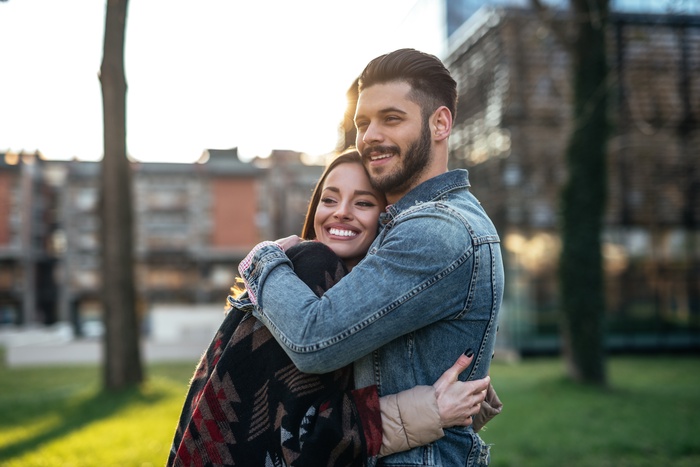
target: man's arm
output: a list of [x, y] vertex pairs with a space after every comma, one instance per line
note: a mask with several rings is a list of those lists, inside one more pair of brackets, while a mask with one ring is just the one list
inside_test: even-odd
[[286, 256], [279, 246], [264, 246], [256, 252], [250, 265], [240, 270], [250, 290], [258, 299], [255, 314], [272, 332], [297, 366], [304, 372], [329, 372], [352, 362], [398, 337], [443, 319], [451, 318], [464, 310], [467, 304], [466, 290], [471, 279], [472, 253], [471, 237], [464, 224], [439, 209], [430, 209], [425, 213], [415, 214], [419, 221], [397, 223], [381, 240], [381, 247], [375, 249], [376, 241], [367, 256], [352, 271], [321, 298], [316, 297], [295, 275]]

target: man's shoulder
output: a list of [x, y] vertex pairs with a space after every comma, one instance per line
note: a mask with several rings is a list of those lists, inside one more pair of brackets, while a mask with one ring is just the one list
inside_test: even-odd
[[455, 249], [456, 254], [463, 250], [465, 243], [471, 243], [473, 230], [469, 228], [469, 223], [466, 219], [468, 212], [461, 207], [459, 203], [438, 199], [415, 204], [405, 209], [397, 214], [385, 235], [385, 240], [399, 239], [402, 243], [420, 245], [421, 250], [439, 250], [445, 252]]
[[401, 236], [408, 241], [428, 242], [439, 248], [443, 248], [447, 245], [453, 245], [457, 248], [463, 248], [465, 241], [481, 243], [487, 240], [498, 241], [498, 237], [493, 223], [478, 201], [466, 187], [452, 190], [440, 197], [416, 203], [396, 212], [390, 225], [394, 232], [387, 232], [387, 236], [392, 235]]

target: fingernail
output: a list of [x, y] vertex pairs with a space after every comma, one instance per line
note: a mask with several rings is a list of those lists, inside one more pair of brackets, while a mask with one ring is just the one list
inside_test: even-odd
[[467, 357], [472, 357], [474, 353], [472, 349], [470, 348], [466, 350], [464, 354]]

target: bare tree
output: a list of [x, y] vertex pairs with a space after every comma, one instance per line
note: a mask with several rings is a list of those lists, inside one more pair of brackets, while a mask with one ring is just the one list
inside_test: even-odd
[[105, 339], [104, 384], [106, 389], [116, 390], [139, 384], [143, 379], [139, 342], [139, 330], [134, 279], [133, 250], [132, 190], [130, 166], [126, 149], [126, 94], [127, 88], [124, 70], [124, 45], [128, 0], [107, 0], [103, 58], [100, 73], [103, 101], [104, 127], [104, 154], [101, 166], [101, 253], [102, 299], [105, 327]]
[[561, 211], [562, 251], [559, 265], [562, 324], [561, 331], [564, 355], [569, 375], [574, 381], [603, 385], [607, 384], [605, 349], [605, 305], [601, 234], [607, 193], [606, 153], [610, 127], [608, 117], [608, 71], [606, 44], [606, 34], [609, 12], [609, 0], [570, 0], [570, 16], [565, 28], [551, 17], [551, 11], [538, 0], [531, 1], [542, 18], [570, 52], [573, 96], [573, 129], [568, 142], [566, 154], [568, 178], [561, 197]]

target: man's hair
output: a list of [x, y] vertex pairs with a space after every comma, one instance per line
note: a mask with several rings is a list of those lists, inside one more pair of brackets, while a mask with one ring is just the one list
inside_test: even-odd
[[408, 48], [398, 50], [378, 57], [369, 62], [359, 77], [358, 87], [360, 92], [376, 84], [384, 84], [392, 82], [407, 82], [412, 89], [408, 97], [420, 106], [424, 117], [431, 115], [437, 108], [444, 105], [449, 109], [454, 120], [456, 114], [457, 94], [456, 83], [449, 71], [436, 56]]

